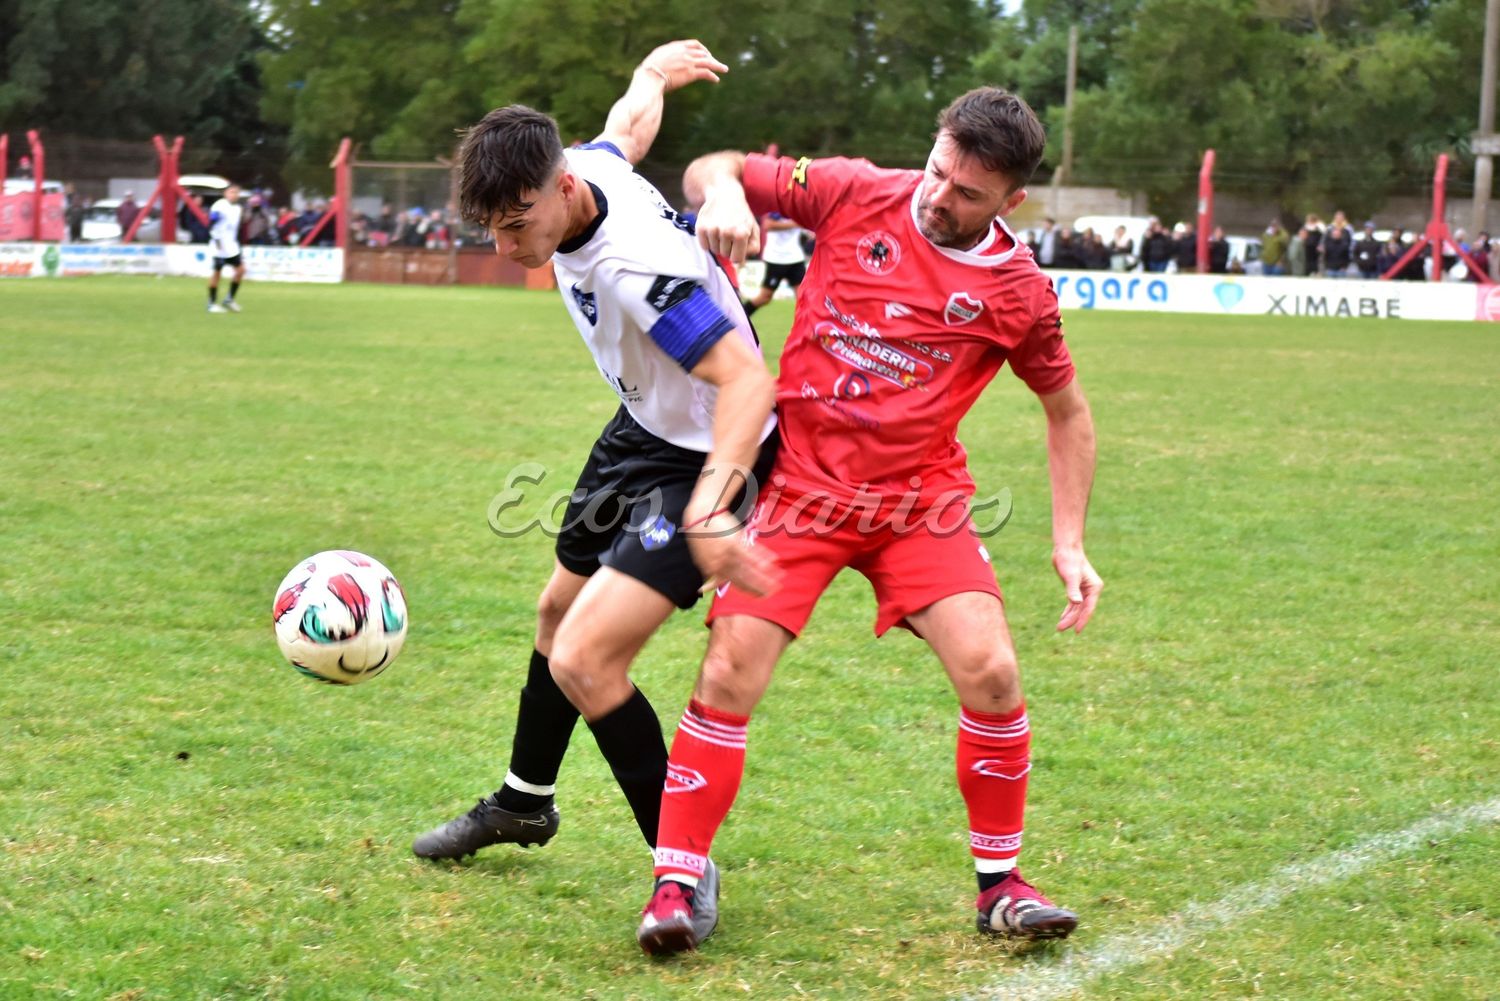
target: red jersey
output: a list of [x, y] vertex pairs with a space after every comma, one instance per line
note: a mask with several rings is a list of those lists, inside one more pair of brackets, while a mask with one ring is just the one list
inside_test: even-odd
[[922, 171], [880, 169], [864, 160], [774, 158], [751, 154], [744, 168], [744, 186], [752, 213], [780, 212], [816, 234], [816, 247], [798, 296], [793, 326], [781, 359], [777, 394], [782, 442], [777, 468], [791, 486], [850, 499], [861, 486], [884, 495], [905, 495], [919, 476], [923, 502], [954, 489], [973, 492], [957, 425], [1005, 362], [1038, 395], [1062, 390], [1075, 377], [1063, 337], [1056, 293], [1027, 248], [997, 219], [988, 236], [972, 251], [935, 246], [919, 230], [915, 216]]

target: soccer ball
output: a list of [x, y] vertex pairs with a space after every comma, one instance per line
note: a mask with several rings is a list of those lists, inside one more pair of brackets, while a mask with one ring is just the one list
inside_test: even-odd
[[407, 632], [407, 610], [404, 592], [390, 571], [373, 558], [351, 550], [323, 551], [299, 562], [279, 585], [273, 608], [274, 629], [280, 649], [292, 666], [305, 675], [331, 684], [349, 685], [360, 683], [382, 672], [400, 652]]

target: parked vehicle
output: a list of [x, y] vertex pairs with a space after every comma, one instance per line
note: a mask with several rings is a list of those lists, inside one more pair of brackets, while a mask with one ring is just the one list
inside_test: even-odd
[[[82, 239], [86, 242], [120, 241], [122, 234], [116, 214], [122, 199], [101, 199], [89, 206], [85, 211], [82, 229]], [[160, 214], [153, 209], [152, 214], [137, 228], [134, 241], [140, 243], [154, 243], [160, 241]], [[182, 236], [179, 231], [179, 242], [184, 242]]]

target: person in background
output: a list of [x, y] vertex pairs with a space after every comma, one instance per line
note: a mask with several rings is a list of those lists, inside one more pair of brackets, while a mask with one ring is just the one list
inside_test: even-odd
[[177, 219], [179, 227], [188, 235], [188, 242], [195, 244], [208, 243], [210, 236], [209, 227], [190, 206], [195, 206], [206, 218], [207, 214], [202, 205], [202, 196], [196, 193], [188, 193], [183, 205], [179, 207]]
[[1222, 227], [1215, 227], [1212, 232], [1208, 244], [1208, 268], [1210, 274], [1224, 274], [1228, 272], [1230, 247]]
[[1309, 231], [1305, 224], [1289, 242], [1287, 249], [1287, 263], [1289, 274], [1294, 277], [1306, 277], [1308, 273], [1308, 241]]
[[1364, 222], [1362, 236], [1353, 244], [1353, 261], [1362, 279], [1374, 280], [1379, 278], [1381, 271], [1378, 265], [1381, 251], [1381, 243], [1374, 237], [1375, 225], [1372, 219]]
[[1157, 217], [1151, 216], [1141, 251], [1146, 272], [1161, 273], [1166, 271], [1173, 257], [1172, 237]]
[[1478, 269], [1470, 268], [1466, 277], [1468, 281], [1478, 283], [1481, 279], [1481, 275], [1488, 277], [1490, 273], [1491, 241], [1489, 232], [1481, 231], [1471, 245], [1469, 253]]
[[[240, 312], [240, 307], [236, 298], [245, 273], [240, 241], [240, 230], [243, 208], [239, 203], [241, 188], [237, 185], [231, 184], [211, 208], [209, 214], [210, 244], [213, 257], [208, 289], [208, 313]], [[216, 301], [221, 272], [225, 265], [234, 268], [229, 293], [222, 304]]]
[[1197, 273], [1197, 236], [1194, 224], [1190, 222], [1180, 222], [1174, 226], [1173, 252], [1177, 265], [1178, 273], [1186, 274]]
[[1109, 245], [1109, 266], [1112, 271], [1121, 272], [1129, 271], [1135, 268], [1138, 262], [1134, 254], [1134, 243], [1127, 234], [1126, 227], [1122, 225], [1116, 228], [1113, 239]]
[[1261, 258], [1264, 274], [1268, 276], [1278, 276], [1287, 274], [1287, 251], [1289, 244], [1289, 237], [1279, 219], [1272, 219], [1266, 229], [1262, 241], [1262, 253]]
[[65, 203], [64, 216], [70, 242], [82, 242], [82, 230], [86, 207], [86, 203], [82, 196], [78, 195], [73, 184], [69, 183], [64, 187]]
[[761, 286], [753, 298], [745, 302], [747, 316], [752, 315], [759, 308], [770, 302], [776, 290], [784, 280], [794, 292], [800, 288], [806, 272], [806, 261], [800, 239], [803, 230], [795, 223], [775, 212], [766, 217], [762, 224], [766, 239], [761, 255], [765, 268]]
[[1324, 229], [1320, 216], [1310, 212], [1306, 217], [1300, 237], [1304, 244], [1304, 266], [1306, 275], [1313, 276], [1320, 274], [1322, 265], [1320, 251]]
[[1331, 278], [1347, 278], [1352, 259], [1352, 235], [1348, 227], [1341, 221], [1343, 213], [1336, 213], [1333, 221], [1324, 235], [1320, 245], [1324, 274]]
[[140, 208], [135, 200], [133, 191], [126, 191], [121, 203], [116, 207], [116, 218], [120, 228], [122, 239], [141, 212]]

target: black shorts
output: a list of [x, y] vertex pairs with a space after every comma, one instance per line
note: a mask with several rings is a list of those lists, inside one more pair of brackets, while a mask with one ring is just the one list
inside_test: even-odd
[[762, 288], [774, 291], [784, 280], [794, 289], [800, 286], [804, 279], [806, 271], [805, 261], [794, 264], [778, 264], [766, 263], [762, 284]]
[[[557, 561], [571, 573], [589, 577], [603, 564], [647, 584], [683, 609], [693, 607], [705, 580], [691, 558], [685, 537], [679, 532], [682, 514], [702, 472], [706, 454], [670, 444], [641, 427], [622, 406], [597, 439], [574, 489], [556, 542]], [[753, 472], [757, 489], [767, 481], [780, 440], [775, 430], [762, 445]], [[742, 522], [754, 507], [758, 491], [743, 491], [734, 499], [735, 513]]]
[[213, 257], [213, 273], [217, 274], [226, 266], [238, 268], [242, 266], [242, 254], [236, 254], [230, 257]]

